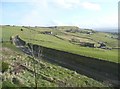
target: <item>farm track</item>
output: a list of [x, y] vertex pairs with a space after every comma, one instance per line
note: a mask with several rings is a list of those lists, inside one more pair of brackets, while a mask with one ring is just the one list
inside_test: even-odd
[[[43, 55], [42, 58], [52, 63], [56, 63], [59, 64], [59, 65], [75, 71], [79, 73], [80, 74], [82, 74], [86, 76], [90, 77], [94, 79], [105, 83], [111, 86], [115, 86], [113, 87], [119, 86], [120, 82], [120, 81], [118, 81], [117, 77], [118, 79], [118, 77], [106, 74], [106, 73], [98, 71], [100, 70], [97, 71], [95, 70], [82, 65], [77, 65], [74, 63], [70, 63], [72, 64], [58, 60], [51, 58], [48, 57]], [[25, 53], [32, 56], [32, 52], [29, 50], [30, 49], [21, 44], [21, 42], [17, 38], [16, 36], [13, 40], [16, 46], [17, 47], [23, 51]]]

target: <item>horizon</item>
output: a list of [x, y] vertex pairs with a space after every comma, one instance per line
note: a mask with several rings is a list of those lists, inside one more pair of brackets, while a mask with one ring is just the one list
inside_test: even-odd
[[[118, 28], [95, 28], [91, 30], [97, 31], [106, 32], [118, 32]], [[36, 26], [24, 25], [15, 25], [3, 24], [5, 25], [0, 25], [1, 26], [8, 26], [6, 25], [11, 26], [19, 26], [23, 27], [21, 26], [32, 27], [44, 27], [42, 28], [47, 27], [45, 28], [50, 27], [54, 27], [58, 25], [50, 26]], [[81, 29], [91, 29], [89, 28], [84, 28], [86, 27], [83, 28], [76, 26], [73, 27], [77, 27]], [[58, 26], [58, 27], [62, 27], [63, 26]], [[62, 25], [64, 26], [66, 25]], [[67, 25], [66, 26], [67, 28]], [[70, 25], [69, 24], [69, 26], [70, 26]], [[71, 27], [72, 27], [72, 26], [71, 25]]]
[[30, 26], [40, 26], [44, 27], [55, 26], [76, 26], [82, 28], [96, 29], [104, 28], [109, 29], [107, 28], [116, 29], [118, 28], [117, 24], [118, 26], [118, 0], [105, 0], [107, 1], [99, 0], [95, 0], [97, 1], [91, 0], [69, 0], [50, 0], [52, 1], [46, 0], [40, 0], [42, 1], [36, 0], [26, 1], [20, 0], [14, 1], [16, 0], [2, 0], [2, 9], [0, 12], [2, 16], [2, 20], [0, 23], [0, 24], [5, 25], [11, 25]]

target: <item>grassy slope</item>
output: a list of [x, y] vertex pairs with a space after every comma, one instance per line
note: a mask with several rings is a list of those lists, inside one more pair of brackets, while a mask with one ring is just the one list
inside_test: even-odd
[[[50, 35], [38, 34], [38, 31], [42, 31], [40, 30], [45, 29], [47, 28], [32, 28], [30, 29], [34, 29], [34, 30], [26, 29], [28, 28], [22, 28], [25, 30], [21, 31], [19, 30], [23, 27], [15, 27], [3, 26], [3, 30], [2, 31], [3, 35], [3, 39], [5, 40], [9, 40], [9, 37], [13, 35], [19, 34], [21, 38], [27, 41], [28, 42], [30, 42], [44, 46], [57, 49], [66, 51], [82, 55], [98, 58], [114, 62], [118, 62], [118, 54], [117, 50], [107, 50], [94, 48], [90, 48], [82, 47], [72, 44], [67, 41], [63, 40], [61, 40], [55, 37]], [[99, 35], [98, 34], [96, 34], [96, 36], [94, 35], [91, 36], [93, 37], [97, 40], [102, 39], [105, 37], [98, 38], [100, 37], [95, 37]], [[55, 33], [60, 34], [64, 34], [59, 30], [53, 30]], [[83, 35], [75, 34], [74, 35], [83, 36], [85, 35], [81, 34]], [[118, 43], [115, 41], [116, 42], [111, 42], [114, 40], [110, 41], [110, 42], [115, 43]], [[48, 30], [52, 30], [49, 28], [46, 29]], [[86, 36], [84, 37], [88, 37], [90, 36]], [[105, 40], [109, 40], [108, 38]], [[37, 31], [33, 31], [35, 30], [36, 30]], [[33, 40], [30, 40], [31, 39]]]
[[41, 45], [48, 47], [57, 49], [66, 51], [74, 53], [83, 55], [88, 56], [99, 58], [108, 59], [106, 60], [117, 62], [117, 53], [116, 55], [117, 51], [118, 50], [111, 50], [113, 51], [109, 50], [106, 50], [93, 48], [79, 47], [81, 46], [74, 45], [70, 43], [56, 38], [48, 35], [39, 34], [41, 35], [36, 35], [34, 39], [39, 39], [42, 41], [30, 41], [30, 42]]
[[[108, 33], [99, 32], [95, 32], [97, 33], [91, 35], [80, 33], [68, 33], [66, 34], [77, 36], [81, 38], [89, 39], [90, 40], [91, 38], [91, 41], [98, 42], [98, 41], [105, 42], [109, 47], [118, 47], [118, 40], [117, 40], [113, 38], [110, 37], [115, 35], [113, 35]], [[108, 43], [106, 43], [106, 42], [107, 42]]]
[[[99, 87], [103, 87], [107, 86], [103, 84], [85, 76], [78, 74], [75, 72], [59, 66], [54, 64], [49, 63], [43, 60], [40, 60], [36, 65], [36, 70], [39, 75], [37, 76], [38, 82], [38, 86], [44, 87], [48, 87], [53, 86], [51, 87], [64, 86], [74, 86], [81, 87], [79, 86], [86, 87], [94, 87], [92, 86]], [[33, 60], [28, 57], [29, 58], [25, 58], [28, 56], [23, 54], [12, 45], [8, 43], [4, 43], [3, 46], [4, 51], [3, 49], [0, 53], [1, 54], [2, 52], [2, 60], [10, 64], [10, 65], [14, 65], [17, 63], [15, 62], [22, 64], [26, 64], [26, 67], [32, 70], [33, 70]], [[10, 66], [8, 71], [4, 72], [2, 76], [4, 79], [6, 78], [3, 83], [6, 84], [6, 83], [12, 86], [20, 86], [20, 85], [29, 87], [32, 86], [32, 87], [36, 85], [34, 85], [34, 80], [33, 73], [32, 73], [29, 71], [23, 69], [22, 71], [24, 71], [16, 75], [14, 74], [9, 75], [11, 74], [8, 72], [14, 68], [11, 66]], [[18, 79], [19, 80], [19, 84], [15, 84], [12, 82], [11, 82], [13, 77]], [[16, 58], [16, 60], [13, 59]], [[14, 85], [11, 85], [12, 84]]]

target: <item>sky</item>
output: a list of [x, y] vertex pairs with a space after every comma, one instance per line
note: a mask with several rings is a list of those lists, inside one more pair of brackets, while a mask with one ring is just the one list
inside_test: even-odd
[[2, 0], [0, 3], [0, 18], [2, 19], [0, 22], [0, 24], [5, 25], [7, 24], [12, 25], [16, 25], [33, 26], [73, 26], [78, 26], [82, 28], [117, 28], [118, 26], [118, 1], [120, 0]]

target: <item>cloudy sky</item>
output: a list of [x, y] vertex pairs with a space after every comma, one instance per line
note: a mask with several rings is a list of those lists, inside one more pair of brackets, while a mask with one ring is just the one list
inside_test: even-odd
[[2, 16], [2, 21], [0, 21], [0, 24], [20, 25], [29, 25], [34, 26], [39, 25], [37, 26], [42, 26], [67, 25], [73, 25], [78, 26], [84, 28], [117, 28], [118, 22], [118, 1], [120, 0], [2, 0], [0, 7], [1, 8], [0, 12], [1, 18]]

